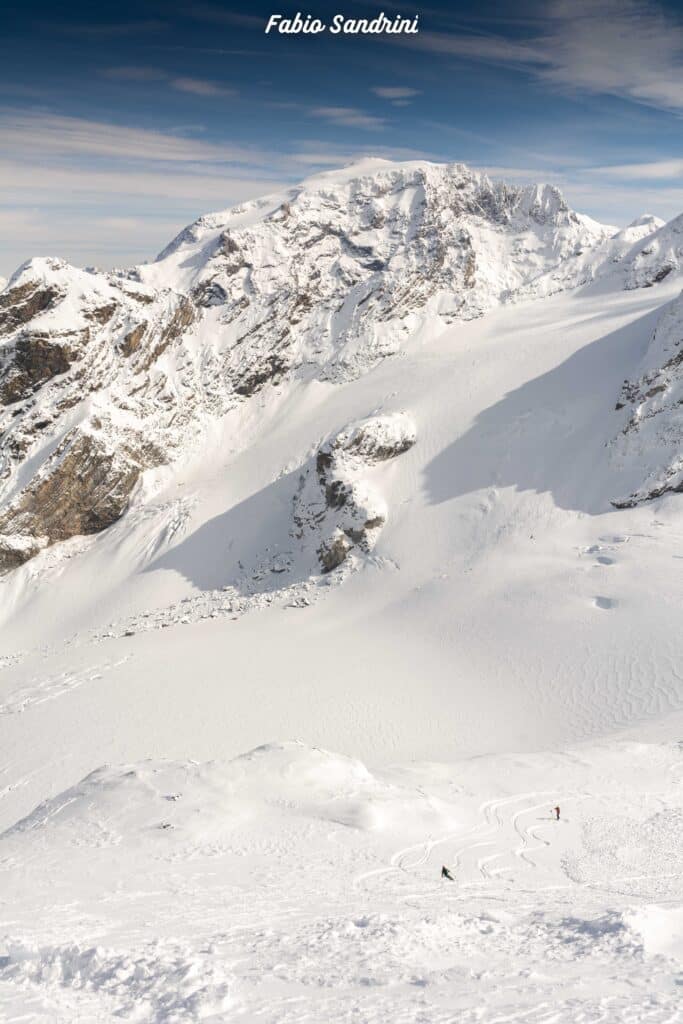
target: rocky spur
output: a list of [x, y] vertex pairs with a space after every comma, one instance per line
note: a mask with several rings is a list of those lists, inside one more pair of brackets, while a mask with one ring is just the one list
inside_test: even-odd
[[271, 14], [265, 28], [265, 33], [277, 32], [281, 34], [319, 34], [323, 33], [352, 35], [361, 34], [418, 34], [418, 29], [419, 14], [412, 18], [406, 18], [401, 16], [389, 17], [382, 12], [373, 18], [349, 18], [342, 14], [336, 14], [329, 25], [325, 22], [308, 14], [303, 16], [298, 12], [292, 17], [284, 17], [280, 14]]

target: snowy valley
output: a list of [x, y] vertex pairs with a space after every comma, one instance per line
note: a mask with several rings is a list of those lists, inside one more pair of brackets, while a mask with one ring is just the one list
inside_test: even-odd
[[315, 176], [295, 188], [200, 218], [150, 263], [123, 271], [80, 270], [50, 256], [31, 259], [0, 290], [0, 830], [0, 1015], [12, 1022], [198, 1021], [591, 1024], [681, 1022], [682, 891], [683, 323], [683, 215], [666, 224], [647, 214], [622, 230], [575, 213], [554, 186], [507, 186], [465, 166], [377, 161]]

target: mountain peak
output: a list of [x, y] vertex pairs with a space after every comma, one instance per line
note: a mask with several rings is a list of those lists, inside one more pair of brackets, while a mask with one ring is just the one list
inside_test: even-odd
[[647, 213], [646, 212], [632, 221], [628, 226], [630, 228], [635, 227], [646, 226], [650, 227], [653, 231], [664, 226], [666, 222], [655, 215]]

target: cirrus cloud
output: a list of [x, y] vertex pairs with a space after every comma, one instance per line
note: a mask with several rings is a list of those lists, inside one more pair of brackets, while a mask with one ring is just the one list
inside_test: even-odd
[[174, 76], [166, 71], [155, 67], [135, 66], [108, 67], [101, 72], [104, 77], [118, 81], [144, 83], [167, 82], [170, 87], [178, 91], [204, 97], [229, 97], [238, 95], [237, 90], [209, 80], [186, 76]]
[[412, 98], [420, 94], [420, 90], [408, 87], [373, 87], [372, 91], [381, 98], [392, 100], [403, 100]]
[[638, 103], [674, 111], [683, 111], [683, 23], [678, 15], [650, 0], [554, 0], [537, 7], [537, 17], [533, 23], [522, 23], [525, 33], [516, 38], [493, 34], [446, 32], [424, 32], [414, 36], [396, 36], [396, 43], [441, 55], [510, 67], [530, 73], [543, 82], [565, 92], [585, 92], [611, 95]]
[[360, 128], [367, 130], [376, 130], [384, 128], [386, 119], [367, 114], [355, 108], [330, 106], [312, 107], [309, 112], [310, 116], [321, 118], [335, 124], [347, 127]]

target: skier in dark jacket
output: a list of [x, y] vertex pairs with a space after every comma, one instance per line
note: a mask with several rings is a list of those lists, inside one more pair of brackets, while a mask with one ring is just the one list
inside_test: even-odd
[[452, 881], [455, 881], [449, 870], [446, 866], [442, 866], [441, 875], [442, 878], [446, 878]]
[[556, 820], [560, 821], [560, 807], [556, 805], [553, 809], [554, 815], [555, 813]]

